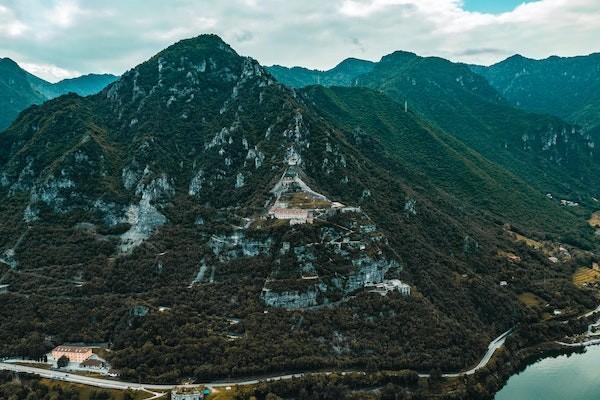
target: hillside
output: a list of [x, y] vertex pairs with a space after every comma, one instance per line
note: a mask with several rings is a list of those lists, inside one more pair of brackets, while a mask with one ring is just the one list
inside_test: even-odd
[[71, 92], [84, 96], [96, 93], [118, 78], [114, 75], [106, 74], [101, 75], [91, 74], [75, 78], [63, 80], [53, 84], [35, 76], [22, 69], [13, 60], [3, 57], [0, 61], [0, 131], [4, 130], [12, 123], [19, 113], [28, 107], [62, 95]]
[[435, 57], [419, 57], [410, 53], [397, 52], [383, 58], [370, 73], [357, 78], [357, 85], [370, 87], [382, 91], [402, 104], [406, 101], [409, 107], [457, 138], [490, 160], [501, 165], [543, 192], [562, 198], [597, 197], [597, 189], [594, 183], [600, 167], [599, 156], [592, 138], [583, 131], [552, 117], [524, 112], [511, 107], [482, 77], [470, 71], [468, 67]]
[[598, 77], [600, 73], [600, 52], [586, 56], [570, 57], [559, 57], [555, 56], [540, 60], [536, 60], [517, 55], [488, 67], [472, 66], [473, 70], [487, 79], [491, 85], [513, 105], [528, 111], [551, 114], [580, 125], [586, 129], [600, 124], [600, 81]]
[[[523, 305], [518, 296], [533, 292], [552, 307], [580, 311], [593, 305], [592, 295], [578, 290], [569, 280], [581, 245], [593, 248], [591, 226], [582, 227], [571, 211], [543, 197], [518, 178], [402, 108], [382, 94], [362, 88], [293, 90], [279, 83], [252, 58], [240, 56], [217, 36], [205, 35], [178, 42], [134, 68], [94, 96], [65, 95], [26, 110], [0, 138], [0, 283], [10, 286], [0, 297], [0, 356], [36, 356], [62, 342], [110, 343], [109, 361], [125, 379], [164, 382], [326, 369], [459, 370], [476, 363], [492, 338], [517, 324], [541, 323], [544, 310]], [[516, 240], [516, 234], [563, 244], [574, 254], [568, 261], [552, 264], [547, 255]]]
[[[383, 92], [392, 99], [436, 125], [491, 161], [504, 167], [543, 193], [551, 193], [554, 197], [578, 200], [590, 205], [592, 201], [590, 197], [598, 197], [595, 181], [599, 172], [600, 157], [595, 149], [596, 134], [546, 115], [524, 112], [514, 108], [482, 77], [474, 72], [467, 66], [436, 57], [421, 57], [413, 53], [398, 51], [382, 58], [369, 72], [356, 76], [352, 82], [343, 86], [364, 86]], [[293, 69], [284, 74], [275, 74], [286, 84], [296, 85]]]
[[357, 87], [351, 88], [336, 87], [328, 89], [319, 86], [307, 87], [306, 94], [315, 106], [348, 132], [349, 140], [357, 143], [372, 160], [403, 177], [419, 183], [429, 191], [442, 190], [453, 195], [468, 208], [476, 212], [488, 212], [495, 216], [514, 223], [525, 220], [528, 227], [536, 227], [541, 231], [561, 231], [560, 227], [574, 226], [575, 218], [560, 208], [558, 204], [532, 188], [519, 178], [484, 158], [458, 140], [430, 124], [411, 111], [404, 112], [403, 106], [381, 93], [370, 89]]
[[28, 73], [20, 68], [11, 60], [3, 57], [0, 61], [0, 131], [4, 130], [12, 122], [19, 112], [33, 104], [39, 104], [45, 100], [45, 96], [31, 86]]

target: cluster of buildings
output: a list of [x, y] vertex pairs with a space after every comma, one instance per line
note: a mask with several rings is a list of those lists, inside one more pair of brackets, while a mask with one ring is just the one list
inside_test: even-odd
[[397, 279], [392, 279], [390, 280], [385, 280], [379, 283], [373, 283], [365, 285], [373, 288], [369, 292], [378, 293], [384, 296], [391, 292], [397, 291], [403, 296], [410, 296], [411, 292], [411, 286]]
[[174, 389], [171, 393], [171, 400], [202, 400], [207, 398], [211, 393], [210, 389], [203, 387], [179, 387]]
[[93, 352], [92, 348], [84, 346], [61, 345], [56, 347], [51, 351], [49, 359], [55, 364], [64, 356], [68, 361], [68, 369], [87, 370], [99, 372], [104, 372], [110, 375], [117, 375], [114, 371], [110, 370], [110, 367], [108, 363]]

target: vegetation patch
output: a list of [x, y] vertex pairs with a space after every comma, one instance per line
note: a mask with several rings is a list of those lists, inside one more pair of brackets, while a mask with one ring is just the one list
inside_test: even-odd
[[597, 263], [592, 268], [584, 267], [578, 269], [573, 275], [572, 280], [575, 285], [579, 287], [586, 286], [592, 283], [599, 282], [600, 280], [600, 267]]
[[593, 213], [588, 221], [589, 224], [593, 227], [599, 227], [600, 229], [600, 211], [598, 211]]
[[544, 304], [544, 300], [537, 296], [533, 293], [529, 292], [526, 292], [519, 295], [518, 298], [522, 303], [529, 307], [540, 306]]

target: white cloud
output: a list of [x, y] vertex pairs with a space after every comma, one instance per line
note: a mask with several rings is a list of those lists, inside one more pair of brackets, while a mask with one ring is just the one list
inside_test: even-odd
[[62, 28], [66, 28], [71, 27], [74, 23], [78, 15], [82, 14], [82, 10], [77, 2], [73, 0], [58, 0], [49, 12], [47, 18], [49, 22]]
[[39, 64], [23, 62], [19, 65], [27, 71], [41, 78], [51, 82], [56, 82], [65, 79], [75, 77], [82, 75], [79, 71], [63, 69], [55, 65], [47, 64]]
[[585, 54], [600, 50], [600, 0], [542, 0], [521, 5], [512, 11], [498, 15], [465, 11], [462, 0], [329, 0], [207, 0], [200, 2], [192, 0], [132, 0], [125, 2], [118, 0], [0, 0], [0, 38], [10, 36], [10, 40], [0, 40], [0, 56], [14, 54], [17, 60], [43, 65], [58, 65], [70, 71], [121, 73], [153, 55], [169, 44], [183, 38], [211, 32], [219, 34], [241, 54], [253, 56], [264, 64], [303, 65], [314, 68], [330, 68], [346, 57], [354, 56], [375, 60], [395, 50], [408, 50], [424, 55], [435, 55], [466, 62], [491, 63], [517, 52], [530, 57], [545, 57], [553, 54], [566, 55]]
[[22, 22], [17, 19], [12, 10], [0, 4], [0, 37], [5, 36], [11, 38], [17, 37], [23, 34], [27, 31], [28, 27]]

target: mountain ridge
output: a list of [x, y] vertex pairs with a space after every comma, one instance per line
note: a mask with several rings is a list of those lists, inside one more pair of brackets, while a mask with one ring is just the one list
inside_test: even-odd
[[[545, 193], [553, 193], [558, 196], [581, 198], [598, 197], [592, 183], [597, 172], [598, 153], [594, 151], [595, 140], [594, 135], [553, 117], [524, 112], [515, 108], [481, 76], [471, 71], [471, 67], [436, 57], [422, 57], [410, 52], [398, 51], [382, 57], [370, 72], [356, 76], [352, 82], [343, 86], [365, 86], [382, 91], [391, 98], [413, 110], [491, 160], [504, 166]], [[276, 71], [271, 72], [285, 83], [288, 76], [278, 76]], [[530, 168], [536, 168], [536, 172], [532, 174]]]
[[597, 95], [599, 84], [597, 78], [600, 67], [600, 53], [592, 53], [584, 56], [565, 57], [553, 56], [543, 59], [531, 59], [523, 57], [517, 58], [511, 57], [488, 67], [472, 66], [473, 70], [483, 76], [512, 104], [525, 110], [536, 112], [542, 112], [558, 116], [570, 122], [578, 124], [587, 129], [600, 124], [600, 99]]

